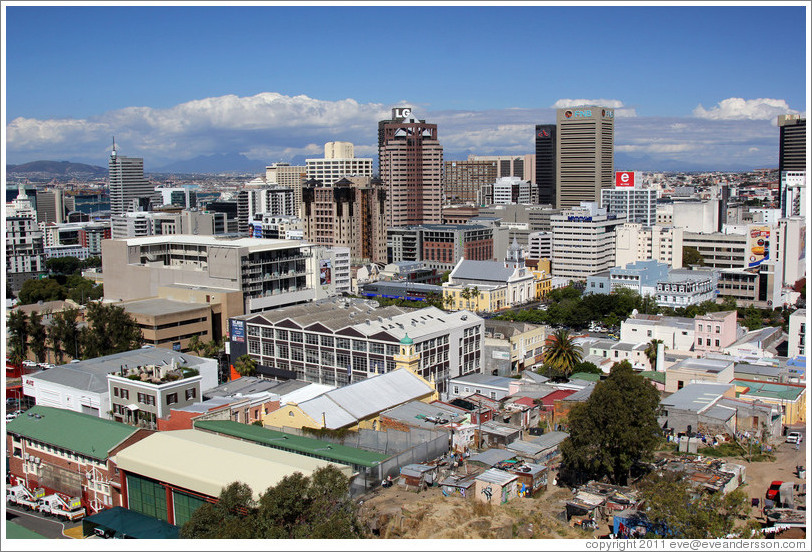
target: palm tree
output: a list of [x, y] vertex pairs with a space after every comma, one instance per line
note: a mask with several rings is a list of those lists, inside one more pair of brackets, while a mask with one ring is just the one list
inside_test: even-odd
[[553, 334], [548, 337], [543, 352], [543, 356], [544, 364], [568, 377], [572, 372], [574, 366], [582, 361], [583, 353], [581, 347], [573, 343], [574, 338], [567, 329], [560, 328], [555, 330]]
[[466, 306], [464, 307], [470, 309], [470, 304], [471, 292], [470, 288], [466, 287], [464, 287], [460, 293], [460, 297], [466, 301]]
[[190, 339], [187, 345], [188, 350], [193, 351], [196, 355], [204, 348], [204, 344], [201, 340], [199, 335], [195, 334]]
[[256, 370], [256, 361], [246, 354], [244, 354], [237, 359], [234, 364], [234, 368], [236, 372], [242, 376], [251, 376], [255, 374]]
[[647, 345], [646, 349], [643, 351], [649, 362], [652, 370], [656, 370], [658, 354], [658, 346], [664, 342], [659, 339], [652, 339]]
[[478, 307], [478, 298], [481, 294], [477, 286], [475, 286], [471, 292], [471, 298], [474, 299], [475, 305], [477, 310], [479, 310]]

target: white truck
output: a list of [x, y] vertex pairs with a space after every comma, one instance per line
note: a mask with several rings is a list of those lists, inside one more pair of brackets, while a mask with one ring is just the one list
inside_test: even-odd
[[79, 498], [75, 497], [64, 497], [59, 494], [53, 494], [39, 498], [37, 509], [38, 511], [48, 515], [64, 518], [68, 520], [73, 521], [83, 518], [85, 515], [85, 509], [81, 507], [81, 502]]
[[45, 496], [45, 492], [43, 488], [40, 487], [30, 491], [25, 485], [19, 484], [6, 488], [6, 500], [11, 504], [18, 505], [33, 510], [37, 508], [39, 500]]

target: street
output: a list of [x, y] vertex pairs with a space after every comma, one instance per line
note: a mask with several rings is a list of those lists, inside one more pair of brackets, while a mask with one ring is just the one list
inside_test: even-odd
[[55, 539], [64, 539], [68, 537], [63, 534], [63, 529], [70, 529], [81, 525], [81, 520], [76, 522], [63, 522], [59, 520], [47, 518], [40, 514], [30, 512], [16, 506], [12, 506], [7, 503], [6, 514], [6, 520], [26, 528], [48, 538]]

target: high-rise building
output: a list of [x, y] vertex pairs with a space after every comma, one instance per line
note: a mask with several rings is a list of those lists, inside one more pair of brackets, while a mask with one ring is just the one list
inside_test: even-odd
[[379, 180], [366, 177], [351, 177], [329, 184], [318, 181], [308, 181], [303, 189], [303, 202], [301, 210], [303, 222], [304, 239], [311, 243], [322, 245], [349, 248], [353, 261], [383, 263], [386, 259], [386, 210], [385, 191], [379, 184]]
[[293, 166], [287, 163], [275, 163], [266, 167], [266, 183], [269, 185], [276, 185], [291, 188], [294, 192], [294, 202], [298, 209], [300, 207], [302, 199], [302, 187], [306, 179], [306, 166]]
[[44, 234], [37, 226], [36, 212], [32, 206], [23, 185], [19, 184], [19, 194], [14, 201], [6, 204], [6, 246], [5, 250], [6, 264], [6, 281], [15, 292], [20, 290], [25, 280], [37, 278], [45, 274]]
[[527, 154], [523, 155], [499, 156], [468, 155], [468, 161], [489, 161], [497, 163], [497, 177], [507, 177], [514, 176], [531, 183], [535, 182], [536, 172], [536, 163], [535, 154]]
[[605, 209], [600, 209], [596, 202], [583, 202], [578, 209], [565, 210], [560, 214], [551, 216], [553, 243], [552, 275], [574, 279], [584, 280], [589, 276], [608, 269], [615, 266], [616, 227], [621, 226], [626, 222], [624, 217], [607, 213]]
[[330, 185], [345, 177], [351, 176], [356, 177], [373, 177], [373, 158], [355, 158], [353, 144], [348, 142], [327, 142], [325, 146], [325, 154], [323, 159], [306, 159], [306, 177], [308, 181], [317, 180]]
[[393, 121], [382, 121], [379, 125], [380, 136], [379, 157], [380, 177], [386, 190], [389, 208], [387, 212], [387, 226], [397, 226], [421, 224], [441, 224], [443, 149], [438, 140], [436, 124], [428, 124], [421, 120], [416, 119], [408, 108], [394, 108], [393, 113]]
[[275, 215], [294, 216], [298, 211], [298, 207], [294, 202], [294, 192], [291, 188], [280, 186], [267, 186], [257, 189], [243, 189], [237, 195], [237, 209], [238, 233], [245, 234], [249, 232], [249, 228], [255, 221], [261, 221], [264, 215]]
[[444, 198], [447, 203], [474, 202], [478, 201], [478, 193], [483, 185], [493, 183], [497, 178], [497, 161], [448, 161], [444, 162], [443, 185]]
[[556, 208], [578, 207], [581, 202], [599, 202], [601, 188], [611, 188], [614, 184], [613, 142], [614, 130], [614, 110], [599, 106], [582, 106], [557, 110], [556, 120], [557, 124], [556, 141], [557, 158], [556, 169]]
[[61, 223], [65, 222], [65, 213], [64, 190], [59, 188], [56, 188], [45, 191], [41, 191], [38, 195], [36, 208], [37, 212], [37, 223]]
[[782, 211], [783, 216], [800, 216], [805, 203], [806, 165], [806, 119], [797, 114], [779, 115], [777, 123], [780, 131], [779, 154], [779, 207]]
[[525, 204], [531, 204], [531, 183], [514, 176], [509, 177], [500, 177], [494, 182], [489, 183], [482, 186], [480, 194], [480, 204], [484, 205]]
[[538, 203], [556, 205], [556, 125], [552, 124], [536, 125], [536, 135], [535, 142], [536, 154], [535, 183], [537, 187]]
[[642, 188], [640, 175], [632, 172], [617, 172], [616, 177], [616, 184], [614, 188], [604, 188], [600, 190], [601, 198], [601, 207], [606, 208], [609, 213], [625, 215], [628, 222], [640, 223], [644, 226], [651, 226], [657, 223], [656, 208], [657, 193], [654, 188]]
[[109, 161], [109, 189], [111, 214], [116, 215], [141, 209], [145, 211], [149, 209], [150, 198], [154, 195], [154, 187], [144, 177], [143, 158], [132, 158], [118, 155], [114, 141], [112, 151]]

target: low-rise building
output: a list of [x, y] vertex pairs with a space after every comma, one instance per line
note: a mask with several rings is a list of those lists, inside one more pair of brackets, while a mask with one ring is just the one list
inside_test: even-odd
[[695, 323], [694, 333], [696, 340], [694, 350], [701, 352], [720, 352], [730, 345], [735, 342], [738, 336], [737, 319], [737, 311], [714, 312], [701, 315], [696, 315], [694, 319]]
[[739, 399], [750, 402], [759, 401], [780, 409], [783, 425], [789, 425], [802, 424], [806, 422], [806, 386], [801, 384], [776, 383], [735, 378], [732, 382], [736, 387], [737, 395]]
[[661, 307], [674, 308], [687, 307], [691, 305], [697, 305], [703, 302], [715, 300], [717, 292], [716, 288], [717, 282], [716, 273], [709, 271], [697, 271], [682, 269], [675, 269], [670, 271], [666, 278], [658, 281], [656, 285], [656, 295], [657, 305]]
[[37, 405], [48, 406], [85, 413], [103, 418], [112, 418], [111, 394], [107, 379], [108, 374], [118, 373], [125, 367], [132, 368], [140, 366], [173, 366], [188, 370], [197, 370], [200, 375], [200, 387], [204, 390], [216, 386], [218, 379], [217, 360], [194, 356], [165, 349], [149, 347], [58, 366], [47, 370], [27, 375], [23, 378], [23, 393], [33, 399]]
[[688, 384], [705, 382], [707, 383], [728, 384], [734, 380], [734, 362], [730, 360], [715, 360], [699, 358], [687, 358], [666, 369], [666, 383], [665, 392], [674, 393]]
[[124, 302], [116, 304], [133, 317], [141, 330], [144, 344], [186, 353], [192, 337], [197, 336], [200, 341], [205, 342], [213, 339], [211, 308], [209, 304], [195, 304], [158, 298], [152, 298], [141, 300]]
[[207, 503], [216, 503], [222, 489], [235, 481], [241, 481], [251, 487], [253, 500], [258, 500], [261, 494], [295, 472], [310, 476], [318, 469], [332, 464], [348, 477], [353, 476], [353, 469], [348, 466], [206, 432], [195, 430], [182, 430], [155, 433], [118, 452], [113, 458], [122, 491], [122, 506], [143, 514], [163, 520], [181, 527], [199, 507]]
[[153, 429], [157, 428], [157, 420], [168, 416], [172, 407], [183, 407], [197, 402], [201, 395], [201, 383], [203, 379], [198, 370], [177, 365], [173, 363], [168, 365], [151, 365], [123, 368], [117, 373], [107, 374], [112, 415], [114, 420], [128, 424]]
[[263, 426], [272, 428], [291, 427], [299, 428], [306, 427], [316, 429], [365, 429], [380, 430], [380, 413], [402, 404], [416, 400], [430, 402], [438, 398], [435, 387], [428, 381], [407, 369], [402, 368], [332, 390], [312, 399], [295, 404], [289, 403], [263, 417]]
[[95, 416], [54, 408], [37, 405], [6, 424], [6, 448], [8, 456], [8, 476], [10, 485], [24, 484], [30, 491], [37, 487], [44, 487], [46, 494], [61, 493], [70, 497], [79, 498], [88, 515], [121, 504], [121, 489], [119, 481], [109, 463], [109, 459], [122, 449], [148, 436], [152, 432], [101, 419]]
[[420, 356], [416, 370], [423, 378], [435, 380], [439, 391], [445, 392], [448, 378], [481, 371], [482, 319], [467, 310], [448, 314], [432, 306], [417, 310], [392, 306], [383, 308], [362, 300], [338, 299], [266, 311], [258, 314], [231, 318], [230, 356], [235, 359], [244, 354], [251, 356], [260, 366], [259, 370], [283, 379], [297, 379], [330, 385], [344, 385], [396, 369], [395, 359], [400, 341], [408, 334]]
[[456, 398], [467, 397], [473, 393], [480, 394], [495, 400], [501, 400], [510, 394], [510, 388], [511, 378], [481, 374], [470, 374], [470, 375], [454, 378], [449, 381], [449, 387], [448, 396], [449, 400]]
[[660, 340], [666, 348], [672, 351], [683, 351], [688, 352], [693, 350], [695, 324], [693, 318], [659, 315], [638, 314], [626, 319], [621, 324], [620, 341], [639, 343], [643, 342], [647, 343], [654, 339]]
[[789, 316], [789, 332], [788, 357], [795, 357], [800, 356], [807, 357], [807, 350], [805, 336], [806, 314], [806, 309], [798, 309]]

